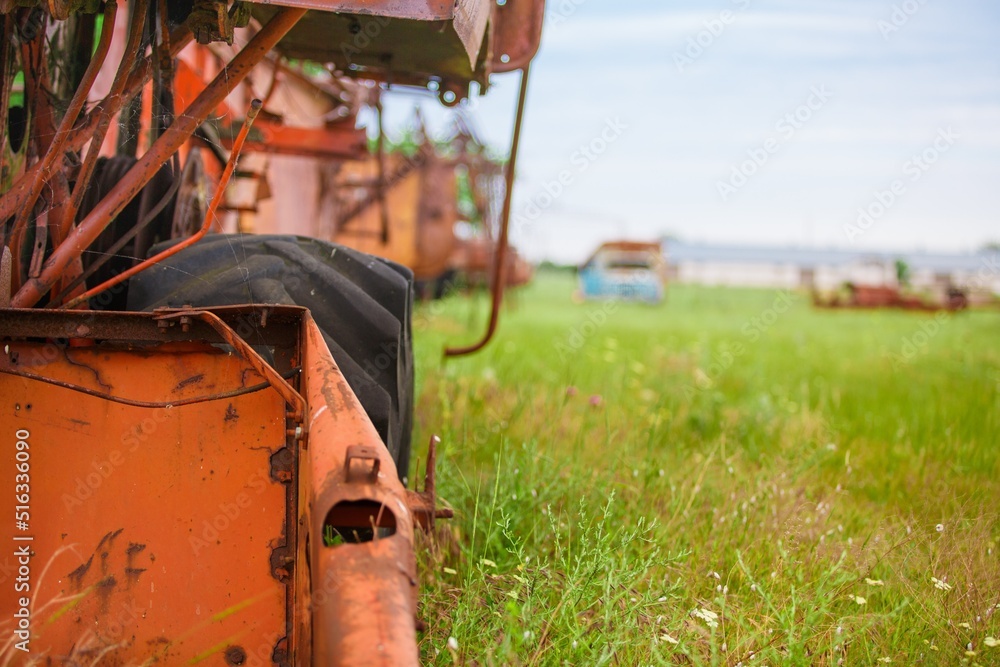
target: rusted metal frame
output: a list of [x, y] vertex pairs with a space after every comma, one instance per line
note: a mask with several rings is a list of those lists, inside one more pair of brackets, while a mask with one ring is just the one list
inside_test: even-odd
[[[159, 33], [163, 36], [158, 48], [154, 42], [152, 50], [155, 56], [154, 63], [154, 68], [152, 104], [153, 113], [151, 138], [155, 140], [172, 123], [174, 114], [174, 67], [170, 52], [167, 5], [166, 0], [155, 0], [156, 5], [150, 5], [151, 13], [158, 22]], [[155, 36], [157, 27], [150, 25], [150, 32]]]
[[[30, 185], [41, 171], [42, 163], [37, 163], [25, 171], [6, 193], [0, 196], [0, 219], [6, 219], [18, 212], [26, 199]], [[154, 53], [145, 57], [140, 65], [129, 77], [120, 107], [129, 102], [142, 91], [152, 75], [151, 59]], [[66, 150], [79, 150], [91, 139], [100, 117], [92, 114], [84, 125], [67, 140]], [[185, 26], [171, 34], [171, 55], [175, 56], [193, 40], [193, 35]]]
[[[456, 3], [452, 0], [282, 0], [281, 5], [327, 12], [366, 15], [429, 21], [450, 20], [454, 18]], [[249, 0], [253, 4], [273, 4], [271, 0]]]
[[146, 0], [137, 0], [133, 6], [126, 46], [114, 80], [108, 94], [98, 107], [97, 116], [97, 124], [92, 134], [88, 151], [79, 171], [71, 197], [58, 228], [57, 244], [62, 242], [69, 234], [84, 196], [90, 183], [97, 160], [113, 115], [118, 112], [123, 102], [121, 95], [138, 55], [146, 13]]
[[508, 246], [508, 237], [516, 163], [528, 86], [530, 64], [522, 69], [519, 96], [509, 159], [506, 170], [506, 184], [500, 231], [494, 263], [491, 289], [492, 295], [491, 313], [487, 329], [480, 341], [470, 346], [445, 349], [445, 357], [461, 356], [473, 353], [483, 348], [491, 339], [495, 333], [499, 318], [499, 313], [503, 297]]
[[[311, 565], [307, 581], [299, 578], [296, 588], [309, 594], [308, 616], [312, 626], [302, 632], [311, 634], [312, 665], [337, 665], [416, 666], [419, 661], [416, 643], [416, 561], [413, 549], [414, 516], [406, 504], [407, 497], [391, 456], [331, 356], [321, 331], [307, 312], [302, 329], [302, 365], [301, 388], [309, 407], [308, 420], [309, 440], [300, 463], [300, 488], [304, 492], [299, 512], [300, 522], [308, 528], [308, 535], [299, 535], [298, 554], [308, 554]], [[380, 536], [378, 530], [371, 541], [326, 546], [323, 539], [324, 527], [346, 519], [372, 524], [395, 525], [392, 536]], [[353, 462], [354, 474], [347, 476], [347, 451], [360, 444], [379, 461], [377, 476], [363, 473], [372, 460]], [[355, 514], [359, 506], [369, 509], [359, 517]]]
[[381, 242], [384, 246], [389, 241], [389, 210], [386, 198], [387, 181], [386, 172], [385, 137], [383, 110], [380, 90], [376, 99], [375, 108], [377, 116], [377, 124], [378, 134], [376, 151], [377, 155], [378, 176], [376, 186], [376, 195], [379, 203], [381, 228]]
[[545, 0], [507, 0], [506, 4], [495, 6], [493, 20], [494, 26], [491, 47], [492, 53], [487, 55], [491, 58], [493, 73], [505, 73], [526, 67], [536, 54], [539, 47], [544, 19]]
[[[247, 140], [242, 152], [257, 152], [273, 154], [313, 157], [324, 159], [354, 160], [362, 158], [367, 152], [365, 131], [343, 124], [320, 128], [306, 128], [285, 126], [265, 118], [258, 118], [255, 124], [255, 130]], [[232, 148], [232, 140], [223, 137], [219, 143], [226, 148]]]
[[305, 412], [305, 402], [302, 396], [240, 336], [217, 315], [209, 310], [183, 310], [157, 314], [153, 316], [157, 322], [178, 323], [182, 329], [196, 319], [208, 324], [257, 372], [266, 379], [293, 409], [291, 419], [300, 422]]
[[11, 301], [16, 307], [30, 307], [37, 303], [42, 296], [47, 293], [73, 259], [79, 257], [157, 172], [162, 164], [186, 141], [224, 98], [232, 87], [238, 85], [304, 14], [305, 9], [283, 9], [261, 29], [151, 147], [128, 173], [76, 228], [73, 234], [51, 254], [38, 278], [27, 281]]
[[[31, 120], [30, 129], [26, 136], [26, 163], [33, 161], [38, 170], [25, 169], [36, 176], [42, 172], [45, 162], [37, 157], [46, 154], [58, 132], [55, 123], [56, 110], [48, 92], [50, 87], [49, 74], [44, 51], [45, 37], [45, 20], [44, 17], [37, 36], [28, 41], [21, 41], [20, 54], [24, 76], [24, 94], [27, 113]], [[27, 220], [23, 218], [25, 211], [24, 207], [14, 210], [0, 219], [14, 218], [14, 223], [7, 242], [13, 250], [13, 283], [15, 291], [19, 287], [22, 273], [22, 252], [28, 227]], [[29, 193], [36, 182], [34, 178], [21, 177], [25, 182], [25, 192]], [[23, 224], [17, 225], [18, 220], [23, 220]]]
[[[64, 114], [51, 144], [41, 160], [41, 167], [32, 180], [26, 199], [15, 220], [14, 234], [15, 238], [25, 226], [45, 183], [51, 176], [51, 171], [64, 153], [67, 141], [85, 104], [88, 95], [106, 58], [112, 41], [118, 8], [118, 0], [113, 0], [105, 4], [104, 22], [100, 38], [92, 59]], [[39, 227], [36, 234], [47, 237], [46, 217], [41, 215]], [[36, 253], [39, 247], [36, 239]], [[44, 251], [44, 239], [41, 246]]]
[[[423, 167], [428, 159], [428, 152], [435, 150], [429, 144], [425, 144], [411, 157], [406, 159], [389, 177], [385, 188], [390, 189], [411, 173], [415, 169]], [[358, 202], [337, 220], [337, 232], [356, 233], [358, 232], [348, 232], [347, 225], [376, 202], [377, 198], [371, 194]], [[377, 179], [370, 184], [357, 184], [356, 187], [377, 188]]]
[[79, 298], [75, 305], [83, 306], [84, 294], [73, 294], [89, 277], [95, 273], [116, 255], [129, 242], [152, 222], [162, 211], [175, 195], [180, 185], [180, 174], [179, 157], [176, 153], [173, 157], [173, 180], [170, 187], [155, 205], [145, 213], [144, 217], [117, 239], [114, 244], [110, 247], [84, 270], [80, 266], [80, 271], [71, 279], [61, 281], [65, 286], [50, 301], [50, 308], [63, 302], [68, 296], [72, 295], [74, 301]]
[[424, 490], [420, 492], [413, 490], [406, 490], [407, 498], [406, 502], [413, 514], [415, 522], [424, 530], [433, 534], [436, 518], [450, 519], [455, 515], [451, 508], [436, 508], [436, 449], [441, 439], [436, 435], [431, 437], [428, 448], [428, 457], [425, 470], [424, 485]]
[[[273, 386], [271, 382], [263, 382], [249, 387], [184, 399], [161, 402], [140, 401], [110, 394], [79, 385], [16, 369], [0, 357], [0, 374], [10, 375], [44, 383], [92, 396], [111, 402], [133, 407], [148, 408], [168, 408], [179, 407], [217, 400], [234, 398], [266, 389]], [[281, 374], [285, 379], [290, 379], [298, 375], [300, 368]]]
[[137, 264], [67, 302], [63, 307], [71, 308], [100, 293], [126, 280], [132, 276], [176, 254], [199, 241], [207, 234], [216, 218], [217, 211], [236, 166], [243, 144], [250, 129], [261, 107], [261, 100], [253, 99], [246, 119], [234, 143], [232, 151], [199, 230], [191, 236], [152, 257]]
[[[5, 138], [0, 140], [0, 175], [5, 167], [5, 152], [3, 148], [4, 142], [8, 140], [8, 118], [11, 89], [12, 85], [8, 85], [8, 76], [13, 84], [15, 52], [14, 47], [14, 13], [7, 13], [0, 17], [0, 41], [0, 83], [0, 130]], [[6, 226], [5, 221], [0, 223], [0, 248], [6, 245]]]
[[[159, 324], [155, 316], [183, 312], [184, 309], [168, 309], [148, 313], [101, 311], [62, 311], [42, 309], [0, 309], [0, 339], [41, 339], [64, 340], [74, 338], [128, 343], [133, 345], [156, 344], [167, 342], [186, 342], [227, 343], [214, 328], [200, 320], [192, 321], [186, 332], [182, 327]], [[286, 348], [298, 345], [298, 332], [305, 309], [297, 306], [268, 305], [244, 305], [236, 306], [212, 307], [211, 311], [239, 333], [247, 326], [253, 329], [253, 343]]]

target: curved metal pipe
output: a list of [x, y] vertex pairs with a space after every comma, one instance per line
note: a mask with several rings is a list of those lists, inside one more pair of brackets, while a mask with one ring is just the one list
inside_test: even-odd
[[163, 134], [126, 175], [77, 227], [67, 240], [54, 250], [37, 279], [29, 279], [11, 301], [15, 307], [23, 308], [35, 305], [60, 277], [67, 266], [89, 246], [155, 174], [159, 168], [193, 133], [227, 95], [234, 86], [238, 85], [305, 13], [307, 9], [285, 8], [274, 16], [247, 44]]
[[62, 308], [73, 308], [100, 293], [163, 260], [200, 241], [209, 231], [215, 219], [217, 210], [224, 196], [250, 128], [262, 105], [260, 99], [253, 99], [247, 116], [234, 142], [231, 154], [205, 215], [201, 228], [192, 235], [152, 257], [146, 259], [67, 302]]
[[[32, 183], [41, 171], [43, 163], [37, 162], [23, 173], [0, 198], [0, 219], [6, 219], [18, 212], [25, 202]], [[123, 104], [131, 100], [139, 94], [152, 75], [151, 59], [154, 55], [147, 55], [128, 79], [122, 99]], [[93, 114], [79, 131], [71, 133], [66, 146], [66, 150], [80, 150], [92, 136], [101, 117]], [[182, 27], [171, 34], [171, 55], [176, 56], [194, 37], [187, 27]]]
[[58, 227], [57, 243], [61, 243], [69, 234], [92, 175], [112, 117], [121, 107], [123, 102], [122, 93], [139, 52], [140, 41], [142, 36], [147, 4], [146, 0], [138, 0], [133, 7], [126, 47], [110, 90], [100, 106], [99, 117], [96, 128], [94, 128], [87, 154], [79, 171], [69, 204]]
[[113, 36], [118, 7], [117, 0], [105, 4], [104, 21], [98, 45], [93, 57], [61, 121], [53, 141], [42, 160], [40, 170], [36, 172], [26, 198], [21, 206], [13, 228], [12, 237], [16, 238], [23, 230], [45, 183], [49, 179], [51, 171], [57, 159], [63, 155], [67, 141], [85, 103], [88, 95], [107, 56]]
[[515, 170], [526, 98], [530, 65], [522, 68], [519, 97], [511, 148], [505, 176], [506, 187], [500, 232], [493, 270], [492, 301], [490, 318], [486, 332], [480, 341], [467, 347], [446, 348], [444, 352], [446, 358], [467, 355], [479, 351], [491, 340], [497, 327], [504, 289], [508, 243], [509, 222], [511, 211]]

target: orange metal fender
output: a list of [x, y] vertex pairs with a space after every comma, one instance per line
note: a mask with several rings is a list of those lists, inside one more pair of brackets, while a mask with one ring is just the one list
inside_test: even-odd
[[[298, 599], [307, 601], [312, 627], [300, 631], [312, 633], [312, 665], [372, 665], [403, 666], [419, 664], [416, 642], [416, 564], [413, 547], [414, 517], [406, 502], [408, 496], [397, 474], [393, 460], [334, 361], [316, 323], [306, 313], [302, 331], [302, 392], [308, 404], [306, 449], [300, 459], [300, 498], [308, 498], [308, 503], [300, 503], [300, 526], [307, 526], [311, 537], [308, 547], [309, 582], [302, 575], [296, 585], [312, 592]], [[323, 538], [328, 525], [348, 534], [348, 542], [328, 547]]]

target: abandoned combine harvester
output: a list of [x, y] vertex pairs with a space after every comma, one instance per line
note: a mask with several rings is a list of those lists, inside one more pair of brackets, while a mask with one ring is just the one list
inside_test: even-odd
[[[261, 64], [309, 61], [336, 79], [430, 88], [449, 106], [489, 86], [490, 74], [520, 70], [521, 86], [493, 272], [494, 305], [486, 337], [454, 355], [479, 348], [494, 330], [503, 287], [511, 188], [529, 64], [539, 44], [544, 0], [288, 0], [284, 2], [125, 0], [0, 0], [3, 39], [0, 45], [0, 250], [0, 495], [16, 502], [0, 533], [6, 544], [0, 560], [0, 664], [417, 665], [417, 577], [413, 532], [450, 513], [435, 507], [433, 442], [422, 491], [407, 489], [413, 385], [410, 321], [413, 275], [407, 267], [325, 240], [289, 235], [210, 234], [243, 145], [356, 154], [359, 134], [345, 125], [296, 134], [268, 113], [267, 96], [253, 101], [234, 135], [222, 139], [211, 121]], [[178, 55], [192, 42], [231, 49], [231, 60], [200, 91], [179, 83]], [[205, 176], [195, 163], [204, 148], [221, 157], [215, 176]], [[206, 178], [216, 187], [209, 203], [204, 196]], [[135, 138], [149, 136], [149, 145], [137, 150]], [[374, 189], [384, 196], [384, 169]]]

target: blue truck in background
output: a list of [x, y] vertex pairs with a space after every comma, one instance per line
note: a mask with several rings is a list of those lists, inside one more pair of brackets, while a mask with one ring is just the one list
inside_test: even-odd
[[653, 303], [661, 303], [664, 297], [666, 281], [666, 266], [661, 245], [656, 243], [629, 241], [613, 241], [602, 244], [580, 268], [578, 273], [580, 293], [585, 300], [601, 300], [612, 299]]

